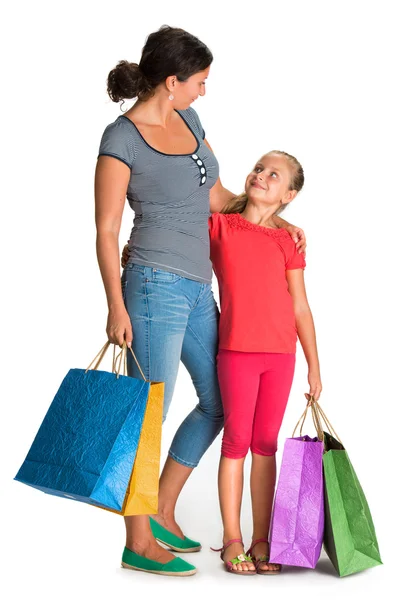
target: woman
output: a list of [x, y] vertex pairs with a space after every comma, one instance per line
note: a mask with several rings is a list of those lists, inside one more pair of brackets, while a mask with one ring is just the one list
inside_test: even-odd
[[[194, 567], [161, 547], [156, 540], [177, 551], [188, 552], [201, 550], [200, 544], [185, 537], [175, 521], [174, 512], [179, 493], [199, 460], [221, 430], [223, 418], [216, 368], [218, 311], [211, 289], [211, 265], [209, 257], [208, 223], [209, 211], [219, 212], [235, 195], [223, 187], [218, 176], [218, 164], [196, 113], [189, 105], [204, 93], [212, 57], [208, 48], [196, 38], [183, 30], [165, 26], [148, 36], [139, 65], [122, 61], [108, 76], [108, 91], [113, 102], [138, 97], [134, 106], [106, 128], [101, 142], [95, 180], [97, 241], [97, 254], [108, 303], [107, 333], [110, 341], [121, 345], [124, 339], [134, 350], [148, 379], [165, 383], [164, 419], [169, 408], [180, 360], [191, 374], [199, 402], [177, 431], [160, 479], [159, 513], [150, 519], [146, 516], [126, 517], [126, 545], [122, 561], [125, 567], [161, 574], [187, 576], [197, 572]], [[129, 244], [130, 258], [120, 283], [118, 235], [126, 196], [135, 213], [134, 224]], [[305, 247], [303, 232], [278, 218], [280, 224], [290, 230], [301, 252]], [[140, 377], [135, 364], [129, 363], [129, 374]]]

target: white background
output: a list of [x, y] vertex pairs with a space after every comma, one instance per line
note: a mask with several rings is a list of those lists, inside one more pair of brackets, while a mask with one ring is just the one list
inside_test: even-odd
[[[415, 170], [416, 158], [415, 31], [411, 1], [199, 2], [91, 2], [17, 2], [7, 6], [1, 17], [2, 212], [1, 227], [3, 346], [2, 370], [1, 541], [7, 598], [135, 598], [151, 591], [158, 596], [190, 598], [202, 593], [247, 594], [306, 594], [310, 597], [368, 598], [369, 593], [391, 595], [415, 583], [412, 577], [415, 528], [415, 501], [410, 487], [414, 476], [415, 394]], [[283, 216], [305, 229], [308, 241], [306, 280], [309, 298], [316, 324], [324, 388], [321, 404], [346, 445], [371, 507], [385, 566], [339, 580], [324, 557], [316, 571], [288, 569], [280, 577], [244, 580], [227, 575], [209, 545], [220, 546], [221, 534], [216, 485], [220, 438], [212, 445], [183, 492], [178, 507], [178, 520], [187, 535], [201, 541], [205, 549], [199, 554], [186, 556], [200, 569], [196, 577], [183, 580], [133, 573], [118, 568], [125, 537], [122, 518], [78, 503], [50, 497], [12, 480], [67, 369], [86, 365], [105, 341], [106, 304], [96, 260], [93, 202], [93, 176], [101, 133], [121, 112], [106, 96], [106, 76], [121, 58], [138, 62], [145, 37], [163, 24], [183, 27], [202, 39], [215, 54], [206, 94], [195, 106], [220, 163], [223, 184], [239, 194], [246, 175], [261, 154], [273, 148], [295, 153], [305, 168], [306, 188]], [[197, 401], [187, 371], [181, 367], [171, 411], [163, 432], [164, 456], [177, 426]], [[308, 390], [305, 363], [300, 347], [296, 375], [280, 438], [280, 449], [304, 407], [303, 393]], [[246, 489], [242, 518], [245, 541], [250, 541], [250, 506]], [[133, 214], [127, 205], [120, 245], [128, 238]]]

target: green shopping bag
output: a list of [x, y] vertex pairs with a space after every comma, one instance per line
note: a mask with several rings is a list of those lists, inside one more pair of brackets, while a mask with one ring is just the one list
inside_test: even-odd
[[324, 431], [324, 444], [325, 452], [323, 456], [325, 491], [325, 519], [324, 548], [339, 575], [342, 577], [382, 564], [375, 531], [367, 500], [345, 449], [329, 422], [319, 404], [313, 402], [317, 417], [322, 420], [333, 435]]

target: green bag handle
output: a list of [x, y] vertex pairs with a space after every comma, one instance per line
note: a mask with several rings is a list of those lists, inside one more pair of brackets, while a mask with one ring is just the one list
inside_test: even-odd
[[[340, 438], [337, 434], [334, 429], [319, 403], [315, 401], [315, 400], [311, 395], [310, 397], [311, 409], [314, 416], [313, 421], [318, 424], [321, 432], [323, 432], [322, 420], [323, 421], [329, 433], [337, 440], [344, 446]], [[319, 431], [319, 429], [316, 430]]]

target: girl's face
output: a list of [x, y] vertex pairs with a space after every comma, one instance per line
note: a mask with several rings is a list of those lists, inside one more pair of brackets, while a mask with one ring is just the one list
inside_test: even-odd
[[245, 191], [250, 201], [256, 204], [260, 203], [269, 205], [278, 208], [281, 204], [285, 204], [291, 201], [295, 195], [293, 191], [289, 191], [289, 187], [292, 175], [291, 168], [286, 158], [277, 154], [267, 154], [260, 159], [256, 164], [253, 170], [247, 177], [245, 185]]
[[181, 82], [176, 79], [171, 93], [174, 95], [173, 105], [176, 110], [184, 110], [190, 106], [199, 96], [205, 96], [205, 83], [210, 71], [210, 66], [208, 68], [191, 76], [185, 82]]

